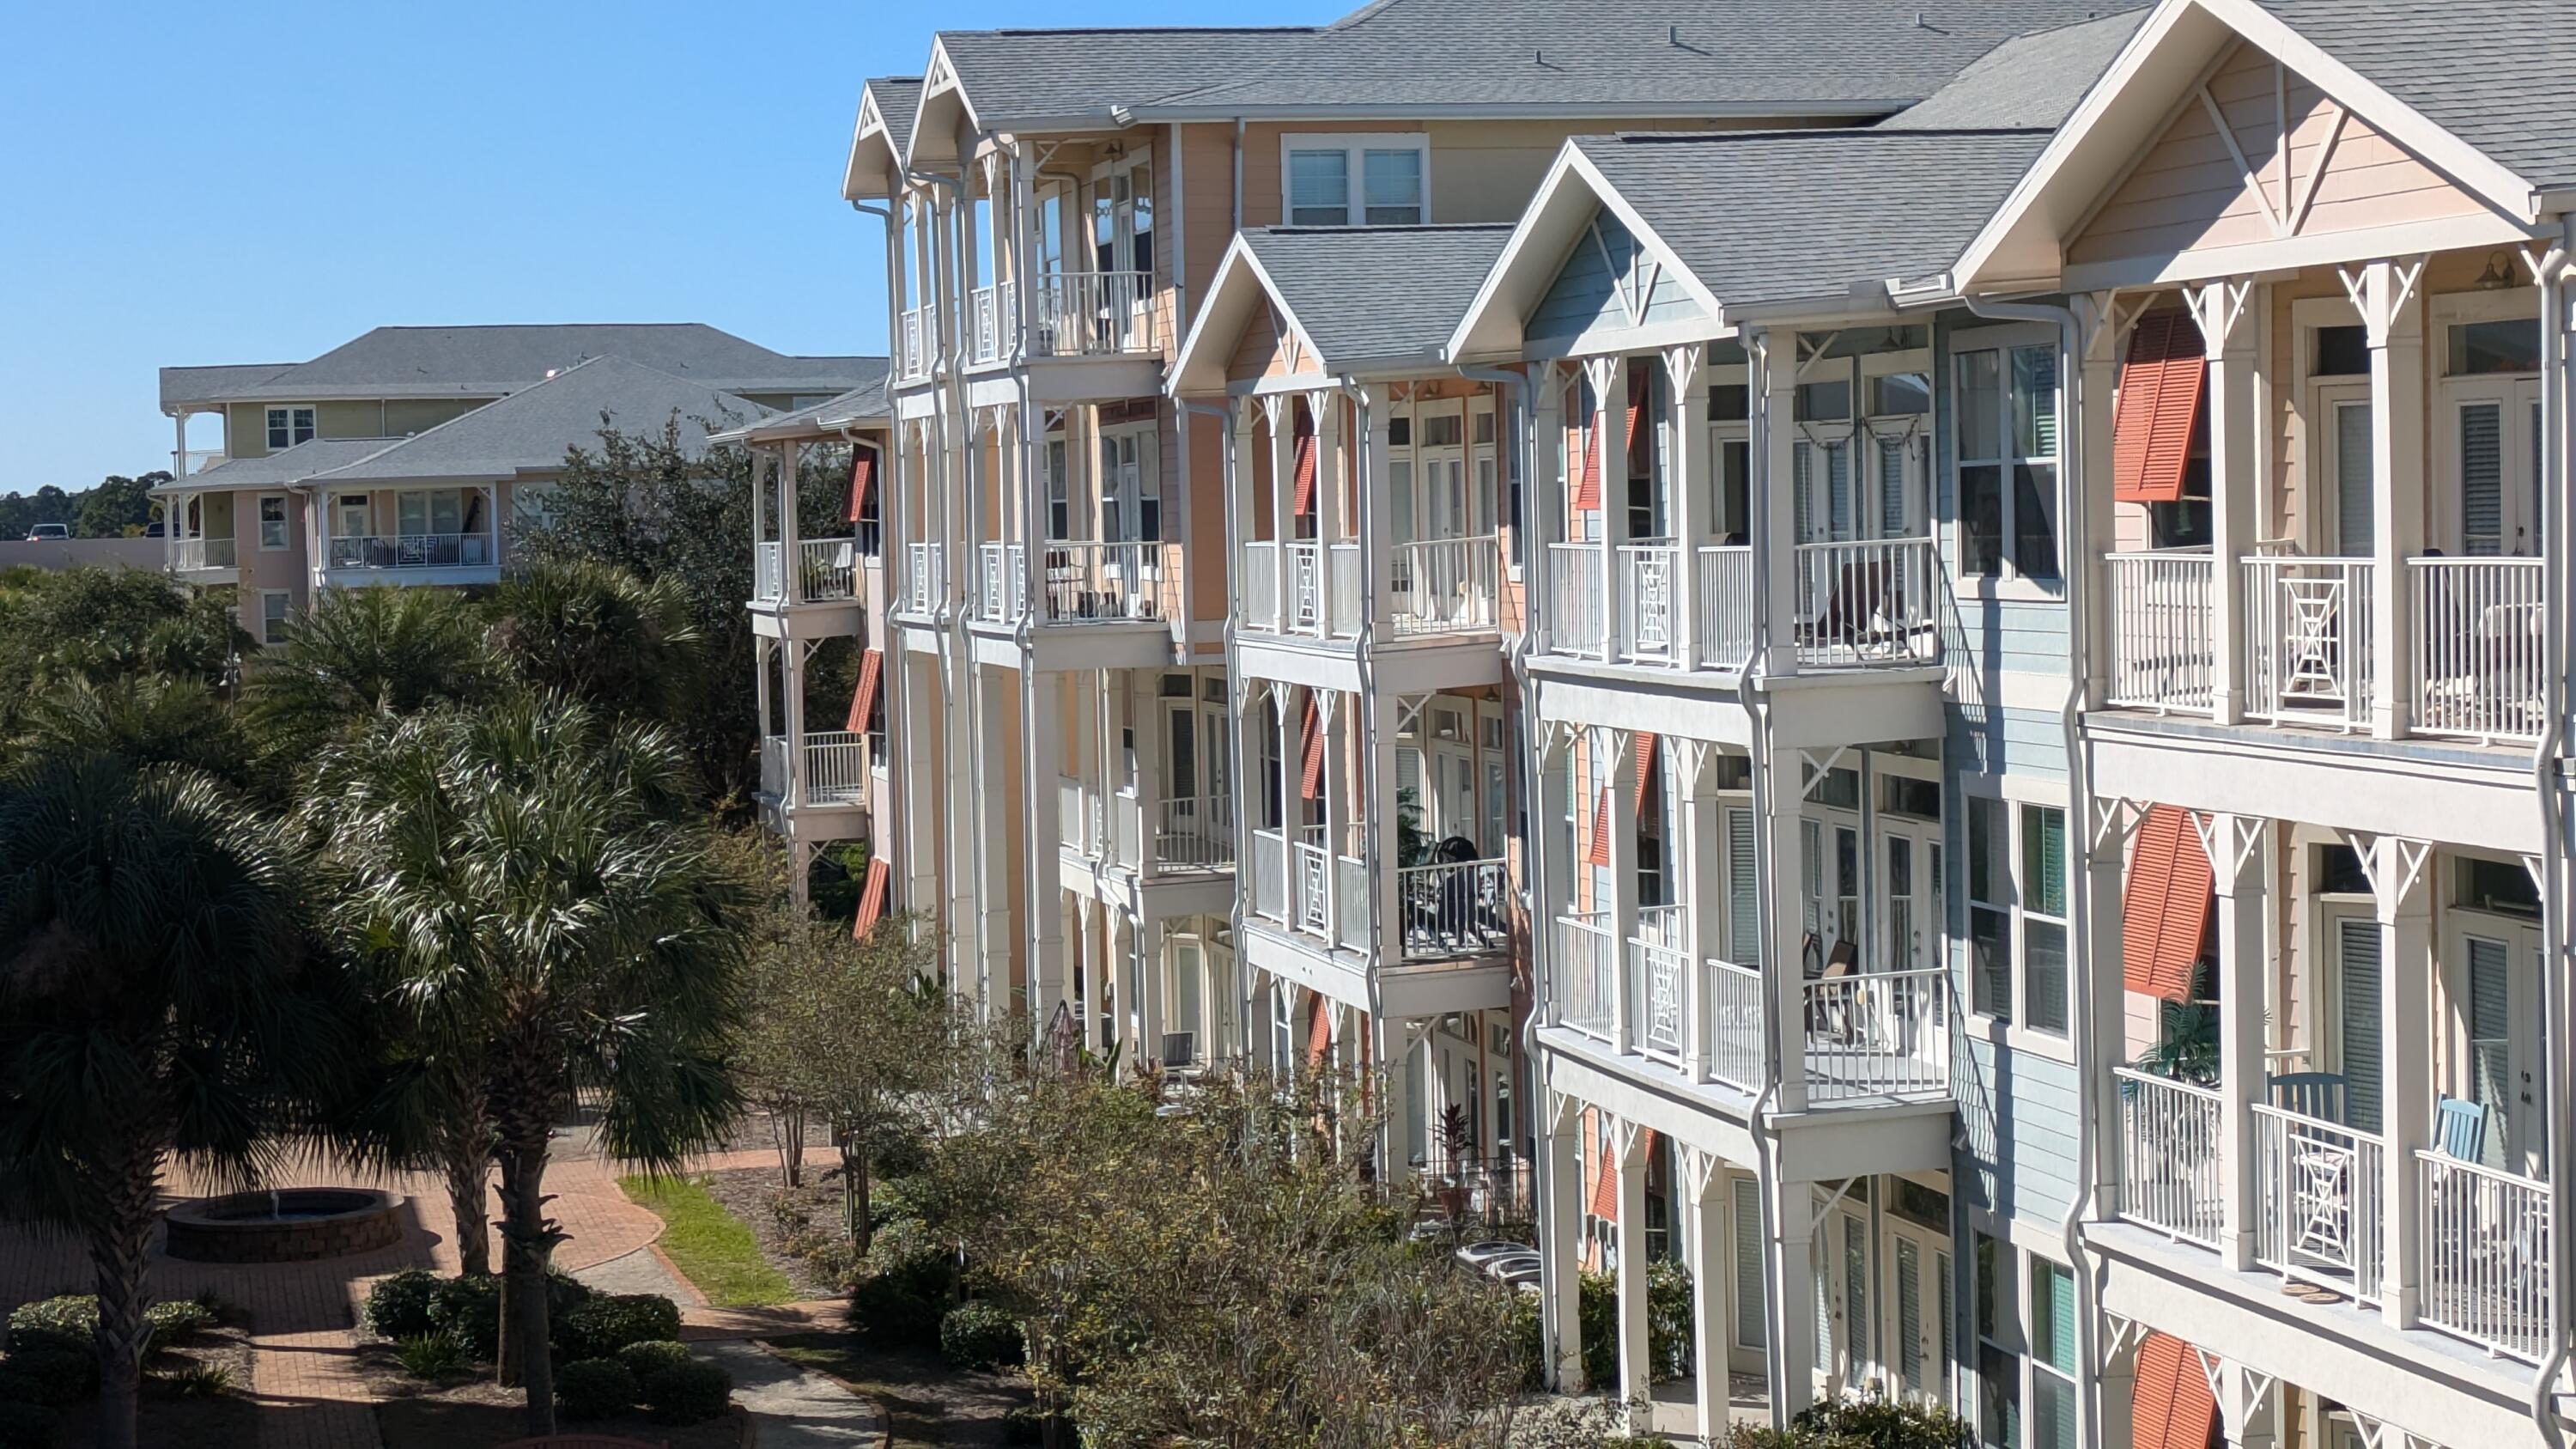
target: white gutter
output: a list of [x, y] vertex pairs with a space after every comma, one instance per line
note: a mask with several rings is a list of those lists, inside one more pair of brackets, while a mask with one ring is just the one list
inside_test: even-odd
[[[2555, 666], [2543, 670], [2544, 733], [2534, 750], [2532, 767], [2542, 812], [2540, 894], [2551, 969], [2542, 974], [2544, 1032], [2560, 1033], [2547, 1039], [2566, 1043], [2576, 1021], [2570, 1014], [2567, 881], [2566, 726], [2569, 615], [2562, 567], [2541, 570], [2544, 635], [2562, 653]], [[2562, 218], [2563, 242], [2532, 262], [2540, 292], [2540, 390], [2542, 457], [2535, 462], [2541, 480], [2543, 556], [2565, 560], [2572, 555], [2565, 494], [2576, 460], [2569, 445], [2569, 412], [2576, 403], [2576, 367], [2571, 367], [2566, 334], [2570, 251], [2576, 251], [2576, 216]], [[2565, 1442], [2556, 1407], [2558, 1379], [2569, 1355], [2571, 1238], [2569, 1218], [2570, 1120], [2567, 1073], [2554, 1061], [2547, 1066], [2544, 1117], [2548, 1145], [2551, 1260], [2555, 1267], [2550, 1298], [2549, 1352], [2533, 1376], [2528, 1407], [2544, 1444], [2556, 1449]]]

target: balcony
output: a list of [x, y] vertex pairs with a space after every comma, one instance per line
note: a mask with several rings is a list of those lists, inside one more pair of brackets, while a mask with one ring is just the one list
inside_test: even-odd
[[[1550, 979], [1550, 1008], [1558, 1024], [1615, 1053], [1632, 1054], [1693, 1084], [1715, 1084], [1752, 1097], [1766, 1086], [1765, 1026], [1774, 990], [1763, 972], [1711, 957], [1692, 965], [1688, 917], [1678, 906], [1641, 909], [1638, 932], [1619, 942], [1605, 912], [1568, 912], [1556, 918], [1557, 948]], [[1799, 989], [1804, 1029], [1796, 1034], [1808, 1107], [1944, 1101], [1950, 1097], [1954, 1016], [1948, 972], [1933, 969], [1810, 978]]]
[[1357, 637], [1361, 620], [1361, 545], [1356, 542], [1321, 543], [1312, 539], [1281, 544], [1274, 541], [1245, 544], [1244, 566], [1246, 627], [1258, 632], [1323, 639], [1351, 639]]
[[798, 761], [786, 736], [764, 738], [761, 756], [761, 793], [789, 809], [864, 805], [869, 778], [869, 737], [856, 732], [833, 731], [805, 735], [800, 770], [791, 778], [791, 765]]
[[945, 551], [942, 545], [925, 541], [905, 544], [904, 566], [896, 612], [920, 618], [935, 617], [945, 598], [946, 582]]
[[1405, 866], [1398, 871], [1398, 896], [1402, 933], [1399, 954], [1404, 961], [1433, 961], [1486, 955], [1510, 949], [1509, 883], [1507, 862], [1499, 858]]
[[[2402, 679], [2382, 667], [2375, 642], [2378, 565], [2371, 559], [2268, 555], [2239, 560], [2244, 716], [2261, 724], [2367, 732], [2387, 690], [2412, 733], [2492, 744], [2536, 743], [2543, 727], [2543, 679], [2549, 656], [2543, 626], [2543, 559], [2410, 557], [2396, 584], [2408, 657]], [[2218, 695], [2216, 560], [2206, 551], [2164, 550], [2113, 555], [2108, 559], [2112, 617], [2109, 704], [2167, 714], [2215, 716]]]
[[787, 591], [786, 546], [776, 540], [755, 545], [754, 601], [798, 603], [845, 601], [858, 597], [858, 555], [855, 539], [842, 538], [799, 541], [795, 549], [795, 591]]
[[1059, 842], [1065, 850], [1094, 867], [1109, 866], [1152, 876], [1221, 874], [1235, 869], [1237, 849], [1234, 802], [1230, 796], [1163, 797], [1155, 801], [1151, 834], [1144, 829], [1144, 806], [1132, 792], [1099, 790], [1072, 776], [1057, 777]]
[[[2420, 1322], [2501, 1355], [2537, 1364], [2547, 1353], [2554, 1274], [2547, 1183], [2428, 1148], [2413, 1150], [2421, 1273]], [[2379, 1304], [2397, 1225], [2386, 1203], [2389, 1145], [2385, 1137], [2267, 1102], [2249, 1106], [2252, 1259], [2285, 1280], [2319, 1285], [2367, 1304]], [[2229, 1172], [2223, 1148], [2224, 1099], [2218, 1091], [2125, 1067], [2116, 1071], [2122, 1102], [2118, 1212], [2120, 1218], [2216, 1253], [2224, 1246]]]
[[1498, 625], [1499, 541], [1492, 535], [1399, 543], [1394, 550], [1391, 608], [1394, 635], [1402, 637], [1492, 633]]
[[[1643, 540], [1614, 546], [1603, 542], [1551, 543], [1547, 650], [1553, 654], [1636, 667], [1677, 670], [1736, 670], [1751, 653], [1756, 615], [1752, 551], [1745, 546], [1710, 546], [1688, 551], [1668, 540]], [[1922, 666], [1939, 660], [1937, 617], [1939, 562], [1930, 538], [1809, 543], [1797, 546], [1791, 559], [1795, 608], [1788, 630], [1800, 668], [1816, 669]], [[1686, 566], [1694, 573], [1695, 628], [1687, 641], [1680, 626], [1685, 603], [1680, 581]]]
[[932, 308], [922, 307], [904, 311], [900, 316], [898, 375], [905, 380], [916, 380], [928, 377], [931, 373], [937, 347], [936, 315]]
[[1150, 273], [1134, 271], [1040, 273], [1029, 296], [1030, 313], [1025, 334], [1021, 325], [1019, 287], [1015, 281], [1000, 281], [976, 288], [968, 294], [967, 327], [958, 344], [970, 365], [990, 365], [1025, 359], [1137, 356], [1159, 356], [1173, 340], [1167, 304]]
[[205, 570], [231, 570], [236, 567], [237, 541], [233, 537], [176, 537], [169, 541], [168, 568], [178, 572]]
[[333, 572], [382, 573], [421, 573], [444, 569], [497, 569], [497, 542], [490, 532], [437, 534], [423, 533], [382, 536], [337, 536], [327, 539], [326, 568]]
[[[1162, 622], [1178, 615], [1177, 548], [1159, 541], [1109, 542], [1056, 540], [1044, 545], [1038, 621], [1047, 624]], [[979, 545], [973, 615], [977, 622], [994, 625], [1015, 625], [1024, 613], [1027, 594], [1027, 552], [1023, 544], [990, 542]]]

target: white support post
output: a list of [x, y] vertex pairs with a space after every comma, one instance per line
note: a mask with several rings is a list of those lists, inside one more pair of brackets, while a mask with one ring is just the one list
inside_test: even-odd
[[[1396, 747], [1402, 703], [1398, 697], [1373, 681], [1368, 693], [1353, 700], [1367, 723], [1362, 743], [1366, 761], [1363, 776], [1369, 795], [1361, 804], [1361, 819], [1388, 820], [1395, 810]], [[1370, 959], [1374, 967], [1383, 968], [1402, 963], [1405, 937], [1403, 918], [1401, 862], [1396, 853], [1396, 833], [1390, 829], [1369, 830], [1361, 851], [1375, 900], [1376, 927]]]
[[1294, 632], [1291, 544], [1295, 541], [1294, 466], [1295, 398], [1285, 395], [1270, 395], [1259, 400], [1269, 430], [1272, 530], [1274, 553], [1274, 615], [1280, 635]]
[[1775, 744], [1762, 759], [1768, 774], [1759, 850], [1767, 867], [1758, 877], [1768, 891], [1762, 907], [1770, 913], [1770, 957], [1762, 963], [1779, 1043], [1777, 1110], [1784, 1113], [1802, 1112], [1806, 1108], [1807, 1076], [1805, 1065], [1805, 858], [1803, 846], [1803, 754]]
[[1323, 915], [1327, 943], [1338, 946], [1342, 939], [1341, 906], [1342, 839], [1347, 828], [1350, 786], [1346, 740], [1354, 724], [1352, 702], [1337, 691], [1318, 690], [1319, 729], [1323, 739], [1324, 766], [1322, 776], [1324, 816], [1324, 890]]
[[1814, 1401], [1818, 1310], [1812, 1238], [1817, 1217], [1812, 1184], [1775, 1180], [1772, 1185], [1778, 1199], [1772, 1211], [1776, 1227], [1769, 1244], [1773, 1262], [1773, 1281], [1780, 1287], [1773, 1328], [1778, 1337], [1771, 1350], [1781, 1380], [1773, 1408], [1774, 1425], [1783, 1427]]
[[1561, 1025], [1563, 1004], [1558, 998], [1549, 969], [1561, 950], [1561, 931], [1556, 919], [1563, 904], [1572, 898], [1566, 884], [1576, 863], [1557, 858], [1558, 823], [1569, 817], [1570, 773], [1557, 767], [1566, 743], [1551, 727], [1541, 724], [1539, 738], [1527, 742], [1537, 755], [1537, 802], [1526, 844], [1536, 962], [1539, 970], [1536, 1013], [1544, 1026]]
[[[1797, 672], [1798, 595], [1796, 514], [1790, 499], [1795, 483], [1795, 400], [1799, 369], [1799, 333], [1777, 329], [1761, 334], [1754, 352], [1753, 405], [1758, 444], [1748, 452], [1756, 475], [1751, 487], [1761, 525], [1750, 534], [1755, 553], [1755, 576], [1762, 584], [1757, 599], [1756, 672], [1777, 677]], [[1784, 955], [1799, 937], [1792, 935], [1779, 938]], [[1794, 800], [1803, 787], [1793, 780], [1789, 793]]]
[[1338, 469], [1342, 428], [1338, 394], [1329, 390], [1316, 390], [1306, 394], [1315, 422], [1315, 515], [1317, 522], [1317, 634], [1331, 638], [1339, 605], [1332, 561], [1334, 544], [1344, 536], [1346, 524], [1342, 508], [1342, 477]]
[[[1391, 1185], [1401, 1185], [1415, 1176], [1410, 1157], [1410, 1121], [1421, 1086], [1412, 1056], [1413, 1023], [1379, 1012], [1369, 1016], [1370, 1029], [1375, 1035], [1385, 1092], [1380, 1152], [1380, 1180]], [[1429, 1111], [1427, 1099], [1423, 1110]]]
[[2431, 1052], [2433, 1031], [2430, 844], [2391, 836], [2373, 841], [2370, 872], [2380, 936], [2381, 994], [2383, 1213], [2381, 1227], [2385, 1258], [2381, 1284], [2381, 1307], [2386, 1323], [2395, 1328], [2413, 1327], [2421, 1314], [2423, 1281], [2422, 1208], [2412, 1152], [2430, 1143], [2435, 1088]]
[[1721, 1162], [1712, 1154], [1694, 1150], [1684, 1180], [1688, 1197], [1686, 1214], [1692, 1287], [1693, 1363], [1699, 1434], [1703, 1443], [1722, 1443], [1729, 1424], [1731, 1375], [1728, 1366], [1726, 1301], [1728, 1274], [1725, 1267], [1732, 1245], [1726, 1230], [1726, 1176]]
[[[1523, 586], [1524, 608], [1536, 603], [1543, 609], [1554, 602], [1552, 545], [1566, 537], [1568, 512], [1567, 473], [1560, 463], [1564, 437], [1563, 392], [1554, 363], [1534, 363], [1528, 366], [1526, 392], [1529, 399], [1530, 441], [1523, 472], [1521, 529], [1527, 536], [1521, 545], [1525, 561]], [[1543, 648], [1548, 642], [1543, 621], [1539, 637]]]
[[1562, 1394], [1579, 1395], [1588, 1391], [1582, 1347], [1580, 1282], [1581, 1227], [1584, 1216], [1582, 1142], [1579, 1108], [1541, 1083], [1538, 1102], [1545, 1197], [1540, 1226], [1546, 1277], [1547, 1340], [1554, 1346], [1553, 1385]]
[[2207, 368], [2213, 573], [2211, 588], [2213, 719], [2228, 725], [2242, 720], [2248, 686], [2242, 558], [2251, 554], [2260, 530], [2262, 481], [2257, 470], [2259, 417], [2255, 408], [2257, 363], [2254, 344], [2255, 323], [2248, 300], [2258, 295], [2251, 282], [2220, 280], [2187, 291], [2187, 299], [2202, 334]]
[[[2117, 511], [2111, 504], [2110, 483], [2115, 471], [2115, 389], [2125, 336], [2110, 294], [2085, 294], [2070, 300], [2081, 322], [2081, 416], [2075, 420], [2081, 452], [2067, 488], [2085, 490], [2085, 536], [2073, 538], [2066, 568], [2094, 568], [2101, 583], [2092, 592], [2096, 602], [2085, 610], [2084, 638], [2076, 640], [2075, 675], [2082, 702], [2089, 708], [2101, 703], [2108, 687], [2113, 620], [2118, 601], [2109, 596], [2109, 577], [2100, 562], [2117, 550]], [[2116, 1009], [2120, 993], [2096, 992], [2097, 997], [2107, 996]]]
[[1713, 1037], [1708, 992], [1712, 960], [1725, 959], [1725, 909], [1728, 893], [1720, 843], [1724, 838], [1722, 806], [1715, 789], [1714, 746], [1697, 741], [1673, 740], [1665, 742], [1668, 772], [1681, 768], [1683, 784], [1679, 827], [1688, 875], [1685, 944], [1691, 955], [1686, 968], [1686, 1069], [1693, 1083], [1708, 1080], [1713, 1064]]
[[[2118, 1102], [2112, 1071], [2125, 1063], [2126, 1005], [2124, 991], [2113, 988], [2114, 970], [2124, 958], [2123, 910], [2128, 850], [2140, 815], [2127, 801], [2120, 800], [2089, 801], [2091, 838], [2082, 888], [2087, 892], [2087, 934], [2078, 960], [2097, 972], [2090, 1021], [2077, 1023], [2075, 1029], [2089, 1033], [2092, 1088], [2087, 1100], [2099, 1103]], [[2094, 1160], [2077, 1166], [2091, 1175], [2093, 1217], [2116, 1219], [2121, 1173], [2120, 1134], [2106, 1124], [2096, 1130]]]
[[2254, 1267], [2260, 1194], [2252, 1107], [2266, 1100], [2264, 886], [2260, 869], [2271, 821], [2257, 817], [2215, 814], [2195, 821], [2212, 868], [2216, 894], [2219, 989], [2223, 1003], [2220, 1027], [2221, 1091], [2221, 1161], [2227, 1165], [2221, 1248], [2226, 1267], [2237, 1272]]
[[792, 604], [805, 602], [799, 562], [801, 540], [797, 488], [798, 444], [791, 440], [780, 443], [777, 461], [777, 485], [780, 508], [779, 528], [783, 601]]
[[2423, 301], [2418, 284], [2426, 263], [2420, 258], [2411, 262], [2373, 261], [2364, 270], [2360, 295], [2371, 369], [2374, 564], [2371, 582], [2371, 723], [2375, 738], [2401, 739], [2408, 731], [2411, 628], [2405, 605], [2406, 561], [2422, 552], [2425, 496], [2424, 421], [2426, 414]]
[[[1614, 1041], [1621, 1052], [1637, 1052], [1643, 1038], [1644, 1006], [1630, 966], [1633, 939], [1639, 933], [1636, 858], [1637, 827], [1634, 750], [1625, 731], [1595, 730], [1593, 779], [1609, 791], [1607, 869], [1611, 884], [1610, 937]], [[1611, 758], [1599, 759], [1598, 752], [1606, 748]]]
[[1663, 356], [1662, 378], [1667, 388], [1668, 434], [1666, 488], [1676, 546], [1671, 596], [1674, 664], [1687, 671], [1698, 666], [1697, 632], [1700, 616], [1698, 551], [1710, 522], [1702, 515], [1710, 500], [1711, 452], [1704, 344], [1692, 343], [1668, 349]]
[[1621, 1402], [1631, 1408], [1631, 1432], [1646, 1432], [1651, 1424], [1651, 1366], [1647, 1304], [1646, 1186], [1650, 1151], [1647, 1134], [1633, 1123], [1622, 1121], [1613, 1126], [1619, 1230], [1616, 1261], [1617, 1300]]
[[1593, 392], [1593, 419], [1591, 447], [1597, 460], [1600, 567], [1598, 571], [1603, 652], [1606, 660], [1621, 656], [1619, 548], [1626, 538], [1626, 456], [1624, 444], [1625, 371], [1623, 358], [1590, 358], [1583, 364]]

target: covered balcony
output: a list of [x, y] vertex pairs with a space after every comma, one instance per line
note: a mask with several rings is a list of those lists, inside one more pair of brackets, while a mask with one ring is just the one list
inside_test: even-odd
[[[1172, 341], [1170, 297], [1159, 290], [1150, 271], [1038, 272], [1027, 289], [1010, 279], [975, 288], [969, 295], [969, 327], [965, 343], [968, 364], [981, 366], [1031, 359], [1135, 355], [1160, 357]], [[1028, 292], [1024, 314], [1022, 291]]]
[[1065, 722], [1048, 751], [1055, 767], [1053, 816], [1062, 871], [1097, 888], [1091, 893], [1126, 900], [1130, 888], [1176, 887], [1221, 909], [1230, 898], [1239, 847], [1231, 729], [1221, 671], [1112, 669], [1048, 671], [1040, 677], [1049, 712]]
[[1041, 547], [1041, 573], [1032, 602], [1026, 546], [1018, 543], [988, 542], [978, 545], [971, 618], [981, 624], [1008, 626], [1032, 615], [1041, 624], [1164, 622], [1178, 616], [1180, 547], [1157, 540], [1114, 542], [1057, 539]]
[[330, 582], [345, 584], [376, 582], [469, 583], [497, 580], [502, 539], [495, 526], [497, 485], [477, 487], [330, 491], [320, 505], [321, 571]]
[[[2555, 1272], [2545, 1110], [2555, 1064], [2541, 1046], [2539, 892], [2522, 864], [2395, 838], [2350, 842], [2292, 823], [2190, 815], [2158, 805], [2141, 819], [2128, 873], [2124, 975], [2130, 1000], [2127, 1065], [2117, 1070], [2116, 1190], [2109, 1212], [2221, 1267], [2276, 1276], [2290, 1295], [2321, 1306], [2360, 1304], [2395, 1329], [2434, 1329], [2496, 1356], [2537, 1364], [2549, 1353]], [[2299, 925], [2288, 944], [2265, 939], [2266, 909]]]

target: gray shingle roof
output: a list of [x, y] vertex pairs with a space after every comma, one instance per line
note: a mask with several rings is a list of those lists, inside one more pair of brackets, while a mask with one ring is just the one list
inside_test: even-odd
[[738, 442], [755, 437], [767, 439], [787, 438], [809, 433], [829, 433], [848, 426], [888, 423], [893, 413], [889, 390], [881, 382], [800, 409], [765, 416], [743, 426], [732, 427], [710, 436], [710, 442]]
[[2535, 186], [2551, 190], [2576, 184], [2576, 14], [2566, 0], [2441, 0], [2437, 3], [2410, 3], [2406, 0], [2257, 0], [2267, 11], [2355, 71]]
[[398, 445], [404, 440], [391, 438], [355, 439], [315, 439], [264, 456], [233, 459], [153, 490], [156, 494], [214, 489], [227, 490], [287, 487], [323, 472], [363, 460]]
[[2107, 0], [1682, 0], [1646, 9], [1609, 0], [1383, 0], [1322, 29], [943, 32], [940, 40], [983, 124], [1105, 115], [1112, 106], [1247, 113], [1394, 107], [1407, 115], [1434, 116], [1449, 108], [1626, 115], [1892, 111], [1920, 99], [2008, 36], [2098, 16]]
[[2045, 146], [2047, 131], [1896, 131], [1870, 129], [1718, 134], [1692, 137], [1646, 135], [1578, 138], [1575, 144], [1700, 282], [1728, 308], [1840, 300], [1855, 282], [1920, 279], [1948, 268]]
[[1882, 122], [1880, 129], [1930, 130], [2035, 128], [2053, 130], [2062, 124], [2137, 31], [2150, 9], [2139, 9], [2017, 37], [1995, 47], [1926, 100]]
[[285, 363], [168, 367], [160, 369], [160, 399], [165, 409], [175, 404], [208, 402], [229, 398], [295, 364]]
[[1512, 233], [1509, 225], [1249, 229], [1243, 234], [1248, 248], [1328, 365], [1336, 368], [1435, 353], [1451, 336]]
[[354, 462], [314, 476], [316, 483], [389, 482], [423, 479], [488, 479], [552, 470], [573, 446], [596, 448], [604, 415], [627, 431], [657, 430], [676, 413], [682, 447], [703, 448], [711, 420], [719, 426], [760, 415], [757, 406], [740, 398], [614, 355], [593, 359]]
[[862, 92], [876, 95], [891, 147], [898, 156], [908, 155], [913, 124], [916, 118], [923, 79], [916, 77], [873, 77], [864, 83]]
[[[307, 362], [272, 368], [264, 379], [249, 378], [250, 369], [163, 369], [162, 401], [314, 401], [337, 398], [498, 396], [526, 387], [587, 358], [614, 355], [727, 392], [839, 393], [883, 377], [885, 358], [784, 356], [702, 323], [673, 324], [553, 324], [444, 327], [378, 327]], [[209, 371], [236, 371], [221, 394], [188, 396]]]

